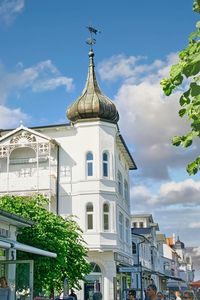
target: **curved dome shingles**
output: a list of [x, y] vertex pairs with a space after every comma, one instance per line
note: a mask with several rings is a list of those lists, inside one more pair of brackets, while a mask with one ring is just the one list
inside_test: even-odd
[[93, 59], [94, 55], [93, 51], [89, 51], [89, 64], [88, 75], [85, 87], [83, 91], [81, 96], [71, 105], [67, 111], [67, 116], [70, 121], [75, 122], [80, 121], [84, 119], [95, 119], [95, 118], [104, 120], [113, 123], [117, 123], [119, 119], [119, 115], [115, 105], [109, 98], [102, 94], [97, 82], [95, 73], [94, 68], [94, 64]]

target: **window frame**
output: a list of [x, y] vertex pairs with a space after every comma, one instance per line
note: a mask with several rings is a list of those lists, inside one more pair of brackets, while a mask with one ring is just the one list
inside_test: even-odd
[[123, 179], [122, 174], [118, 169], [117, 180], [118, 190], [118, 194], [123, 197]]
[[[88, 177], [90, 178], [94, 176], [94, 156], [92, 151], [87, 151], [86, 156], [86, 175], [87, 179]], [[88, 155], [92, 155], [92, 158], [88, 158]], [[88, 173], [91, 171], [91, 175]], [[91, 167], [91, 170], [90, 169]]]
[[[132, 241], [132, 253], [133, 255], [137, 254], [137, 247], [136, 243]], [[133, 252], [133, 250], [134, 250], [134, 251]]]
[[128, 245], [130, 242], [130, 221], [127, 217], [125, 220], [125, 240]]
[[[108, 151], [103, 151], [102, 156], [102, 174], [104, 178], [108, 178], [109, 176], [109, 155]], [[105, 175], [104, 170], [104, 166], [106, 167], [107, 175]], [[107, 160], [104, 159], [104, 155], [108, 156], [107, 157]]]
[[[92, 202], [88, 202], [86, 205], [86, 227], [87, 231], [95, 230], [94, 229], [94, 206]], [[90, 229], [89, 226], [89, 222], [91, 221], [91, 226], [92, 225]], [[91, 209], [93, 210], [88, 210], [89, 207], [93, 208]], [[90, 220], [89, 221], [89, 217], [91, 217], [91, 220]]]
[[[110, 205], [106, 202], [104, 202], [103, 205], [103, 230], [105, 231], [109, 231], [110, 229]], [[107, 216], [108, 220], [107, 218], [107, 222], [108, 228], [105, 228], [105, 221], [104, 217]], [[105, 211], [104, 206], [105, 208], [105, 204], [107, 206], [108, 210], [109, 211]]]
[[121, 211], [120, 213], [119, 211], [119, 237], [121, 241], [124, 241], [124, 216]]
[[129, 188], [128, 183], [126, 179], [124, 179], [124, 198], [127, 204], [129, 204]]

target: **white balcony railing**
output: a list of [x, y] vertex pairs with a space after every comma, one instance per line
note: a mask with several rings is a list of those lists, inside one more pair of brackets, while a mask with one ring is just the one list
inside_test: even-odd
[[56, 193], [57, 179], [55, 175], [42, 175], [44, 176], [39, 176], [19, 177], [13, 178], [1, 177], [0, 180], [0, 195], [6, 194], [8, 193], [16, 195], [29, 195], [35, 193], [40, 193], [54, 196]]

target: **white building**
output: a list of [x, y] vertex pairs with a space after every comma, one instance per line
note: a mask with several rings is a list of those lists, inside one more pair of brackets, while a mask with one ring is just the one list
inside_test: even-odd
[[137, 265], [140, 265], [137, 273], [132, 275], [133, 281], [133, 287], [137, 289], [141, 289], [145, 290], [150, 283], [155, 283], [159, 290], [159, 288], [160, 257], [158, 249], [156, 237], [156, 233], [159, 229], [158, 224], [154, 222], [153, 218], [151, 214], [135, 214], [131, 216], [132, 248], [133, 258]]
[[49, 196], [49, 204], [48, 209], [64, 217], [72, 214], [78, 216], [77, 221], [82, 229], [84, 237], [89, 249], [88, 258], [93, 266], [93, 271], [88, 277], [88, 282], [83, 288], [79, 295], [79, 299], [87, 299], [94, 288], [100, 289], [104, 300], [122, 299], [123, 290], [127, 287], [126, 276], [118, 272], [119, 266], [130, 266], [133, 262], [131, 250], [130, 215], [129, 182], [129, 170], [136, 169], [134, 161], [119, 131], [118, 124], [119, 115], [115, 106], [99, 89], [95, 74], [93, 61], [94, 53], [90, 49], [89, 56], [89, 69], [85, 88], [80, 96], [67, 111], [67, 116], [72, 123], [28, 128], [21, 125], [13, 130], [0, 130], [0, 195], [7, 193], [21, 195], [29, 195], [33, 193], [41, 193]]

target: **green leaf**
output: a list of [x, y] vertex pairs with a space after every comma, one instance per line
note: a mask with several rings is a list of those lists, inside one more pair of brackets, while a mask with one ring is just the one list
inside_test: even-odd
[[191, 145], [193, 141], [193, 139], [189, 137], [188, 137], [184, 140], [186, 141], [182, 141], [181, 145], [186, 148], [190, 146], [191, 146]]
[[188, 174], [191, 175], [195, 175], [198, 171], [199, 168], [196, 162], [191, 162], [193, 163], [188, 164], [187, 169]]
[[181, 144], [182, 140], [180, 136], [174, 136], [172, 140], [172, 144], [175, 146], [179, 146]]
[[184, 94], [180, 97], [179, 102], [181, 106], [183, 106], [190, 103], [190, 98], [185, 96], [184, 95]]
[[192, 97], [200, 95], [200, 86], [195, 82], [193, 82], [190, 84], [191, 94]]
[[193, 11], [199, 13], [200, 13], [200, 0], [195, 0], [193, 4]]
[[186, 108], [182, 108], [184, 109], [179, 110], [179, 116], [182, 117], [186, 114], [187, 111]]
[[180, 77], [182, 73], [182, 68], [183, 68], [181, 64], [175, 64], [177, 65], [173, 65], [171, 68], [170, 72], [170, 76], [172, 80], [176, 80], [175, 79]]

